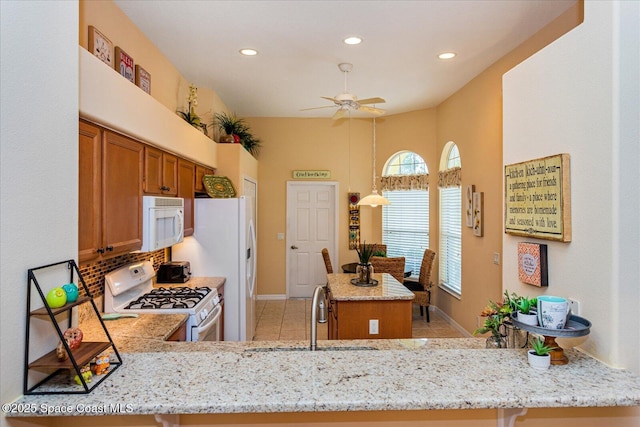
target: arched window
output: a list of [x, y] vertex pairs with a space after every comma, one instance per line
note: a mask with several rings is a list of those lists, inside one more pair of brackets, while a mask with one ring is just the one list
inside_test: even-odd
[[418, 277], [424, 250], [429, 247], [429, 208], [428, 171], [426, 163], [418, 154], [408, 151], [401, 151], [390, 157], [383, 168], [383, 175], [381, 179], [382, 194], [390, 201], [390, 205], [383, 205], [382, 218], [382, 225], [383, 243], [387, 245], [387, 256], [405, 256], [406, 269], [411, 269], [412, 277]]
[[461, 249], [462, 243], [461, 234], [462, 214], [461, 191], [461, 161], [459, 152], [455, 143], [450, 142], [445, 145], [441, 157], [438, 183], [440, 200], [439, 243], [439, 273], [440, 287], [457, 296], [462, 296], [461, 279]]

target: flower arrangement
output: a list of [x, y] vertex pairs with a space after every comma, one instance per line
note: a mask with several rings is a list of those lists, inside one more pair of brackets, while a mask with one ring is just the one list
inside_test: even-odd
[[176, 112], [186, 121], [193, 126], [197, 128], [202, 128], [201, 118], [195, 113], [195, 108], [198, 104], [197, 97], [197, 88], [192, 83], [189, 87], [189, 93], [187, 97], [188, 107], [187, 112], [181, 111]]
[[502, 340], [502, 336], [501, 327], [506, 318], [511, 314], [512, 310], [510, 305], [503, 302], [497, 303], [490, 300], [488, 305], [484, 308], [480, 314], [481, 316], [486, 318], [482, 327], [477, 329], [472, 333], [475, 335], [491, 332], [492, 337], [499, 345]]

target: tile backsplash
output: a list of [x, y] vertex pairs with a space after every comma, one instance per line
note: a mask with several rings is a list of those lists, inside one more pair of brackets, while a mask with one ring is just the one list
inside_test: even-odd
[[153, 265], [156, 272], [160, 264], [165, 263], [165, 249], [161, 249], [153, 252], [135, 253], [131, 253], [79, 266], [79, 270], [92, 296], [96, 298], [104, 294], [104, 290], [105, 282], [104, 278], [106, 274], [122, 266], [129, 264], [148, 260], [153, 256]]

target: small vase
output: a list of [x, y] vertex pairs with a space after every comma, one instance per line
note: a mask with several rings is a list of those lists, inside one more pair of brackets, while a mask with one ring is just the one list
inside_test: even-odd
[[538, 321], [537, 314], [526, 314], [519, 312], [517, 314], [517, 320], [522, 323], [528, 325], [532, 326], [536, 326], [538, 325]]
[[356, 273], [358, 276], [358, 282], [363, 283], [372, 283], [371, 278], [373, 274], [373, 267], [371, 263], [367, 263], [365, 264], [359, 263], [356, 268]]
[[537, 355], [534, 350], [528, 350], [528, 360], [531, 367], [541, 370], [545, 370], [549, 368], [551, 360], [550, 353], [543, 356]]
[[506, 337], [491, 335], [486, 340], [486, 342], [485, 347], [488, 349], [507, 348], [507, 342], [505, 338]]

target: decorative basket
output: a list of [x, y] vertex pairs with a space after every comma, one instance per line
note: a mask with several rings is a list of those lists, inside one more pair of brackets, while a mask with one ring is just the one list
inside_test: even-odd
[[204, 175], [203, 180], [204, 185], [208, 195], [213, 198], [232, 198], [236, 196], [236, 192], [234, 188], [232, 183], [228, 177], [224, 176], [208, 175]]

